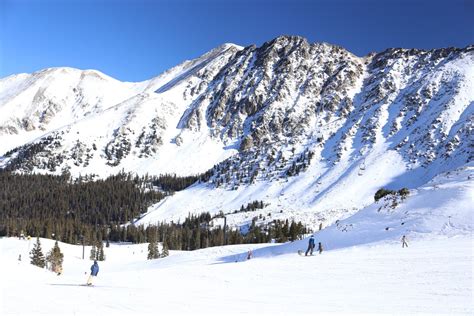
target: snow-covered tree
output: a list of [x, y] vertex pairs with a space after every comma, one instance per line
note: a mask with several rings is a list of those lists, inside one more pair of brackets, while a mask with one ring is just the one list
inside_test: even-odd
[[56, 241], [54, 246], [48, 253], [46, 259], [50, 266], [50, 269], [55, 272], [59, 272], [62, 266], [64, 255], [62, 254], [58, 244], [58, 241]]

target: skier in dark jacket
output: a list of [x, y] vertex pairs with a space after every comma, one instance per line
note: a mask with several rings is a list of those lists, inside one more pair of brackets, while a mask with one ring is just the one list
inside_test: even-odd
[[315, 247], [315, 242], [314, 237], [312, 234], [311, 236], [308, 243], [308, 247], [305, 253], [305, 256], [309, 255], [308, 254], [309, 251], [310, 255], [312, 255], [314, 247]]
[[323, 248], [321, 242], [318, 243], [318, 248], [319, 254], [321, 254], [323, 250]]
[[92, 278], [97, 276], [97, 275], [99, 271], [99, 267], [97, 261], [98, 260], [94, 260], [94, 264], [91, 267], [91, 272], [87, 282], [87, 285], [92, 285]]
[[407, 240], [405, 235], [403, 235], [401, 240], [402, 242], [402, 248], [407, 247], [408, 247]]

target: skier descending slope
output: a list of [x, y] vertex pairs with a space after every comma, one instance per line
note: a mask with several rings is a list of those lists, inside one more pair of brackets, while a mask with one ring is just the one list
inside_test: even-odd
[[402, 248], [407, 247], [408, 247], [407, 240], [405, 235], [403, 235], [401, 240], [402, 242]]
[[311, 236], [308, 243], [308, 247], [305, 253], [305, 256], [309, 255], [308, 254], [309, 251], [311, 256], [312, 255], [314, 247], [315, 247], [315, 242], [314, 235], [311, 235]]
[[91, 267], [91, 272], [89, 277], [87, 281], [87, 285], [92, 285], [92, 281], [93, 277], [96, 277], [99, 271], [99, 267], [97, 262], [98, 261], [94, 260], [94, 264]]

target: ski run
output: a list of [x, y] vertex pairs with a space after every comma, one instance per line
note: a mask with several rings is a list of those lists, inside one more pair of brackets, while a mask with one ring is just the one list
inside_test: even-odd
[[[147, 261], [147, 244], [112, 244], [105, 249], [106, 261], [99, 261], [100, 271], [92, 287], [85, 286], [92, 262], [89, 258], [90, 246], [85, 247], [85, 259], [82, 259], [83, 246], [58, 243], [64, 255], [63, 273], [59, 275], [29, 264], [29, 254], [36, 239], [0, 238], [0, 249], [2, 256], [0, 310], [1, 315], [207, 315], [304, 315], [327, 314], [384, 314], [473, 315], [473, 201], [472, 166], [436, 177], [418, 190], [412, 190], [405, 200], [396, 200], [396, 207], [392, 197], [382, 199], [351, 216], [313, 233], [317, 246], [320, 241], [324, 249], [320, 255], [316, 250], [311, 257], [298, 256], [298, 250], [306, 251], [308, 238], [282, 244], [253, 244], [215, 247], [192, 251], [170, 251], [169, 257]], [[54, 240], [40, 238], [44, 254], [54, 246]], [[402, 235], [407, 235], [408, 247], [402, 248]], [[249, 250], [253, 256], [247, 258]]]

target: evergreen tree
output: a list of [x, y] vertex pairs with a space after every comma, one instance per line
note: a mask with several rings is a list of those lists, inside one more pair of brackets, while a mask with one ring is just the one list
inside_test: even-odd
[[161, 257], [163, 258], [169, 256], [169, 251], [168, 246], [166, 241], [163, 241], [162, 248], [162, 252]]
[[55, 272], [59, 272], [62, 267], [63, 259], [64, 255], [62, 254], [58, 244], [58, 241], [56, 241], [54, 246], [49, 252], [46, 258], [46, 260], [49, 264], [50, 265], [50, 269]]
[[201, 234], [200, 229], [198, 226], [196, 229], [195, 227], [193, 234], [192, 233], [191, 244], [191, 250], [196, 250], [202, 248], [200, 247], [201, 241]]
[[96, 245], [93, 245], [90, 252], [90, 260], [96, 260], [97, 258], [97, 252]]
[[36, 242], [30, 253], [31, 257], [31, 261], [30, 263], [37, 266], [41, 268], [44, 268], [45, 266], [45, 258], [42, 252], [40, 241], [38, 236]]
[[293, 220], [290, 225], [289, 232], [289, 238], [292, 242], [293, 241], [297, 240], [298, 232], [298, 227], [297, 225]]
[[148, 246], [148, 253], [147, 260], [156, 259], [160, 257], [158, 246], [158, 245], [157, 241], [154, 239], [152, 240], [151, 240]]
[[160, 257], [158, 246], [158, 242], [157, 238], [158, 234], [158, 230], [156, 226], [149, 226], [147, 232], [147, 237], [149, 241], [148, 250], [148, 254], [147, 259], [149, 260], [156, 259]]
[[100, 242], [102, 241], [98, 242], [97, 247], [97, 260], [100, 261], [105, 261], [105, 255], [102, 242]]

